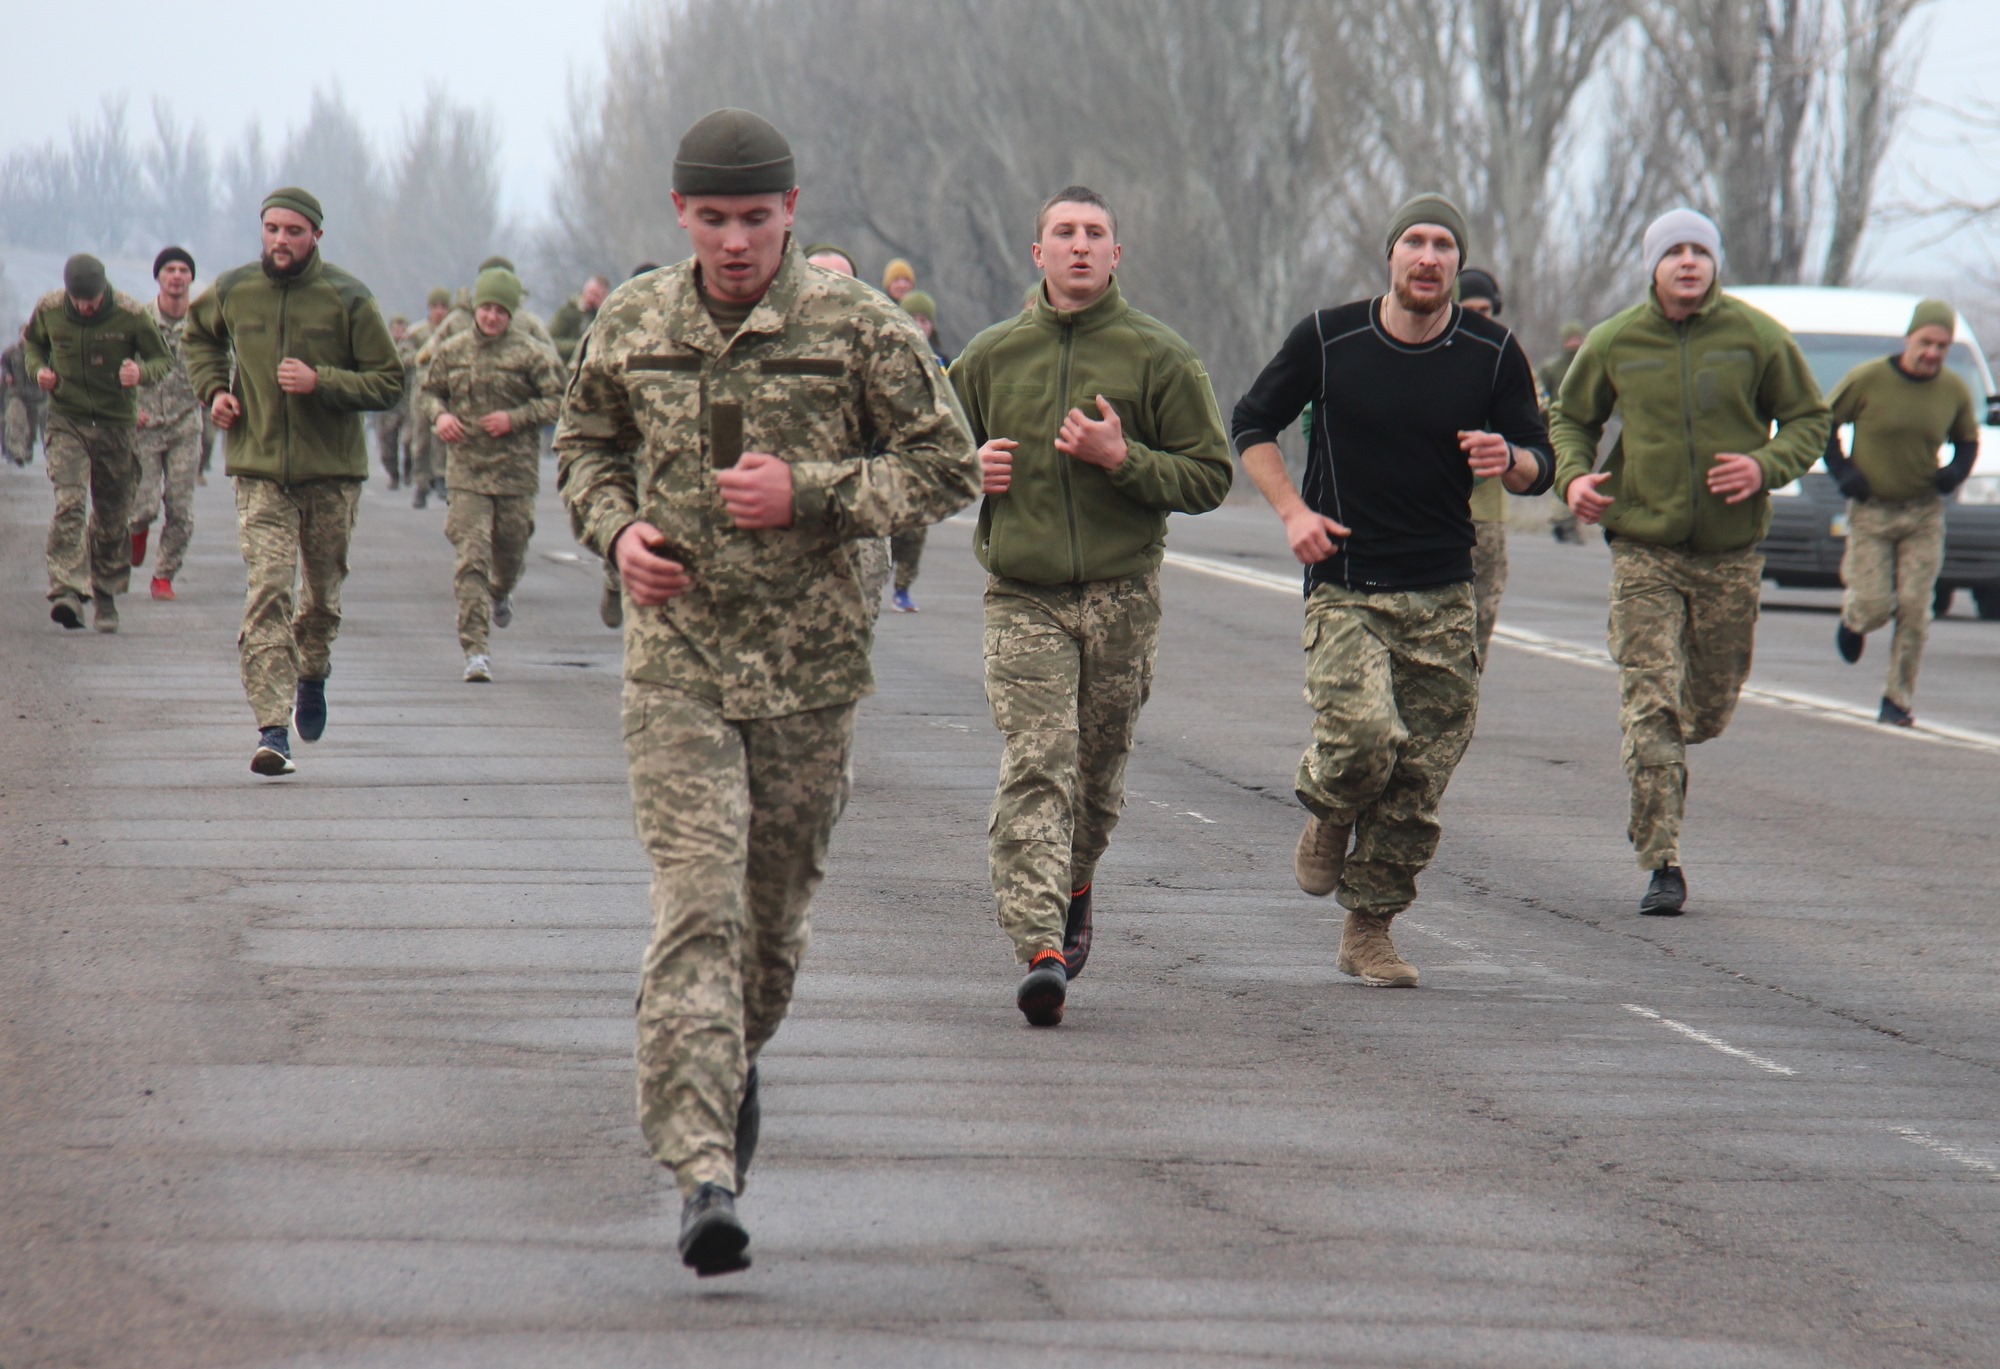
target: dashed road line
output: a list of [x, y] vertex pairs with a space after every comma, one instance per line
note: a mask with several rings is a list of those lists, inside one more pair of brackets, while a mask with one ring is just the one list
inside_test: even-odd
[[[1740, 691], [1743, 699], [1845, 725], [1865, 728], [1873, 733], [2000, 756], [2000, 734], [1927, 722], [1908, 728], [1885, 728], [1871, 711], [1807, 692], [1775, 689], [1752, 684]], [[1495, 627], [1494, 639], [1532, 654], [1613, 673], [1618, 667], [1604, 649], [1501, 623]], [[1167, 552], [1164, 559], [1167, 564], [1229, 582], [1302, 597], [1302, 580], [1298, 574], [1287, 575], [1184, 553]]]
[[1655, 1021], [1688, 1038], [1724, 1054], [1741, 1059], [1765, 1071], [1784, 1076], [1796, 1076], [1796, 1070], [1754, 1053], [1735, 1046], [1719, 1038], [1642, 1006], [1628, 1003], [1621, 1005], [1629, 1012], [1651, 1021]]
[[1940, 1156], [1951, 1160], [1966, 1168], [1990, 1176], [2000, 1177], [2000, 1164], [1940, 1140], [1914, 1128], [1904, 1127], [1890, 1127], [1889, 1131], [1918, 1146]]

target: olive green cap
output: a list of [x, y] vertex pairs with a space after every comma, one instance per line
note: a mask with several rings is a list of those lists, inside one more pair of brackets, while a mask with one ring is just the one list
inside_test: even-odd
[[1385, 255], [1392, 253], [1396, 243], [1409, 228], [1418, 224], [1433, 224], [1444, 228], [1451, 233], [1459, 250], [1461, 267], [1471, 259], [1470, 243], [1463, 214], [1450, 199], [1439, 193], [1424, 193], [1413, 197], [1399, 207], [1391, 221], [1386, 240]]
[[408, 320], [407, 316], [400, 314], [395, 314], [390, 316], [388, 322], [391, 327], [402, 326], [408, 327]]
[[63, 274], [65, 290], [71, 298], [81, 301], [99, 299], [105, 292], [108, 284], [106, 269], [101, 260], [87, 253], [77, 253], [66, 261]]
[[305, 217], [316, 230], [323, 228], [323, 210], [317, 198], [305, 189], [295, 186], [280, 188], [269, 193], [264, 200], [259, 214], [272, 208], [289, 210]]
[[450, 291], [443, 286], [430, 288], [426, 297], [426, 306], [442, 306], [449, 307], [451, 300]]
[[673, 190], [684, 196], [784, 193], [797, 185], [792, 149], [783, 134], [763, 117], [744, 109], [722, 108], [703, 117], [690, 128], [681, 140], [673, 166]]
[[900, 301], [900, 306], [905, 312], [924, 316], [935, 323], [936, 319], [936, 305], [931, 295], [921, 290], [912, 290]]
[[474, 306], [495, 304], [507, 310], [510, 315], [518, 311], [523, 295], [522, 283], [511, 270], [499, 267], [491, 267], [481, 271], [474, 286], [473, 295]]
[[499, 255], [494, 255], [488, 257], [479, 264], [478, 271], [482, 273], [490, 269], [497, 268], [518, 274], [516, 266], [509, 258]]
[[1955, 312], [1949, 304], [1937, 298], [1925, 298], [1916, 306], [1906, 332], [1906, 336], [1925, 326], [1939, 326], [1949, 335], [1955, 335], [1956, 323]]

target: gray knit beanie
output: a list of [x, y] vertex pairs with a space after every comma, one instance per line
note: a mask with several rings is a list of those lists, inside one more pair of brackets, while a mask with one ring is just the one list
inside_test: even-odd
[[1693, 244], [1704, 248], [1715, 261], [1719, 272], [1722, 261], [1722, 248], [1719, 228], [1709, 217], [1691, 208], [1684, 207], [1671, 210], [1654, 220], [1645, 231], [1642, 252], [1646, 277], [1650, 282], [1661, 261], [1676, 247], [1684, 243]]

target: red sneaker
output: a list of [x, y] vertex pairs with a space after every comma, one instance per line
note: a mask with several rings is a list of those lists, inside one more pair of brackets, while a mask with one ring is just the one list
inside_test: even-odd
[[150, 526], [140, 527], [131, 533], [131, 564], [135, 567], [143, 564], [147, 550]]
[[154, 600], [163, 601], [174, 601], [176, 597], [171, 581], [162, 577], [155, 576], [151, 579], [150, 586], [151, 596]]

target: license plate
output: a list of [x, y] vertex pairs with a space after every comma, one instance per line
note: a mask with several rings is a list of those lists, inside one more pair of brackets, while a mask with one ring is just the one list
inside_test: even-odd
[[1829, 536], [1836, 538], [1845, 538], [1849, 531], [1849, 519], [1845, 513], [1832, 516], [1830, 521]]

